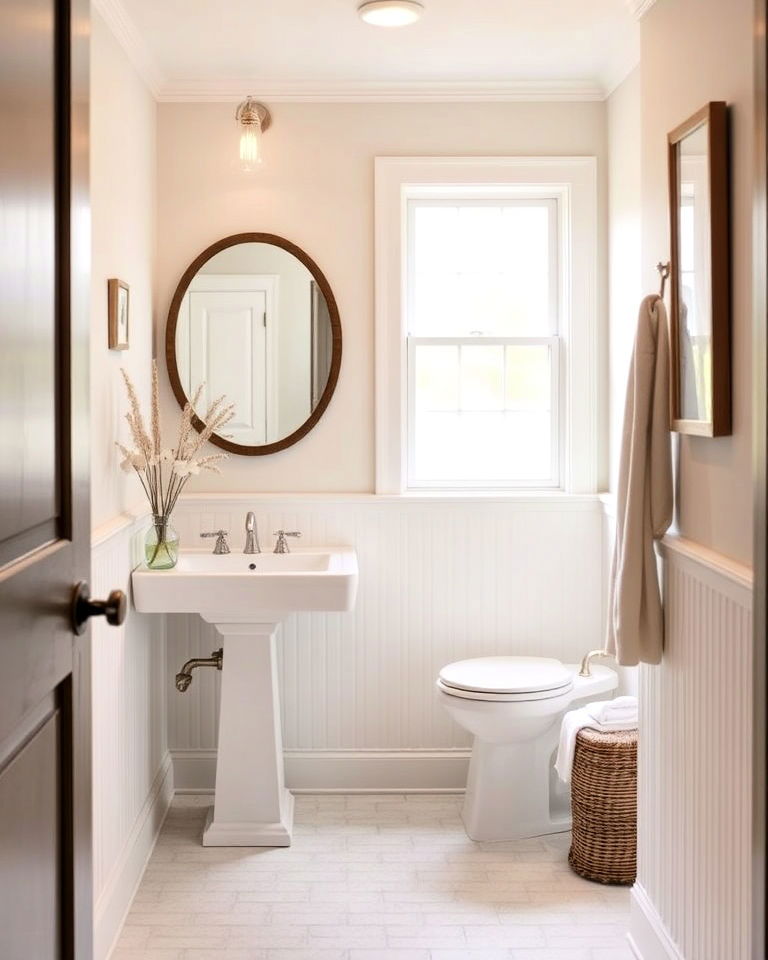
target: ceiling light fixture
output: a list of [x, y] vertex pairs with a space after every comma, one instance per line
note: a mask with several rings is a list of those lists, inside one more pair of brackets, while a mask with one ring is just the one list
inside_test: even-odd
[[378, 26], [395, 27], [408, 25], [417, 21], [422, 15], [424, 11], [423, 4], [417, 0], [366, 0], [358, 6], [359, 16], [367, 23]]
[[271, 125], [271, 115], [266, 107], [249, 96], [237, 107], [236, 116], [240, 133], [240, 139], [239, 152], [242, 169], [247, 172], [255, 170], [262, 161], [261, 154], [261, 134]]

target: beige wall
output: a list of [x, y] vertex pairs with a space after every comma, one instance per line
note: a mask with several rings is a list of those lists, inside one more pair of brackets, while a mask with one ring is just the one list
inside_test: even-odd
[[642, 667], [640, 687], [641, 737], [638, 761], [638, 877], [632, 895], [630, 934], [639, 955], [744, 960], [753, 956], [748, 917], [752, 904], [749, 800], [751, 721], [751, 581], [752, 537], [751, 392], [752, 20], [753, 0], [658, 0], [641, 22], [642, 208], [642, 273], [644, 290], [653, 291], [659, 283], [654, 264], [669, 257], [667, 133], [710, 100], [726, 100], [731, 106], [733, 436], [715, 439], [672, 436], [677, 450], [677, 522], [680, 534], [695, 543], [685, 554], [673, 545], [665, 553], [665, 655], [660, 666]]
[[[273, 125], [264, 137], [264, 167], [255, 174], [243, 174], [236, 163], [237, 143], [232, 104], [168, 104], [158, 105], [158, 243], [156, 301], [159, 354], [169, 304], [179, 278], [190, 261], [215, 239], [241, 231], [276, 232], [303, 247], [325, 273], [338, 300], [344, 335], [344, 354], [339, 384], [332, 403], [315, 430], [299, 444], [279, 454], [262, 458], [231, 458], [220, 478], [212, 474], [196, 477], [190, 490], [372, 492], [374, 481], [373, 326], [373, 158], [378, 155], [597, 155], [602, 177], [605, 169], [605, 106], [600, 103], [435, 104], [277, 104], [273, 110]], [[176, 403], [165, 390], [165, 409], [176, 416]], [[605, 343], [601, 296], [600, 341]], [[604, 219], [604, 193], [601, 189], [601, 223]]]
[[[152, 298], [155, 216], [155, 140], [156, 110], [154, 100], [102, 19], [93, 12], [91, 46], [91, 198], [92, 208], [91, 437], [92, 543], [90, 580], [94, 596], [103, 596], [116, 587], [130, 595], [133, 541], [142, 536], [137, 524], [122, 521], [121, 512], [134, 507], [147, 510], [137, 479], [121, 474], [115, 438], [126, 438], [126, 400], [118, 368], [128, 368], [145, 403], [148, 398], [152, 347]], [[172, 781], [167, 753], [164, 625], [161, 618], [141, 616], [131, 607], [122, 627], [109, 627], [101, 617], [92, 629], [94, 960], [106, 960], [126, 913], [171, 795]], [[107, 348], [107, 278], [118, 277], [130, 284], [130, 349], [118, 353]]]
[[[155, 212], [155, 131], [156, 107], [152, 97], [129, 63], [123, 51], [100, 17], [94, 13], [92, 25], [91, 64], [91, 160], [92, 252], [91, 298], [91, 503], [92, 527], [98, 527], [126, 508], [140, 502], [138, 483], [119, 470], [120, 455], [113, 443], [119, 436], [125, 443], [127, 427], [123, 419], [126, 405], [119, 369], [125, 365], [144, 398], [148, 397], [152, 343], [152, 296]], [[114, 276], [126, 281], [130, 287], [130, 350], [110, 351], [107, 346], [107, 279]]]
[[752, 109], [752, 0], [659, 0], [641, 22], [642, 89], [643, 281], [649, 291], [659, 284], [654, 264], [669, 257], [666, 145], [666, 134], [709, 100], [725, 100], [731, 105], [732, 273], [733, 436], [715, 439], [679, 437], [677, 520], [681, 535], [744, 563], [752, 562], [751, 423], [751, 324]]
[[609, 357], [608, 370], [609, 426], [608, 438], [609, 454], [609, 489], [615, 493], [621, 444], [621, 434], [628, 369], [634, 338], [639, 304], [642, 296], [641, 270], [641, 153], [640, 70], [639, 66], [612, 94], [607, 102], [608, 164]]

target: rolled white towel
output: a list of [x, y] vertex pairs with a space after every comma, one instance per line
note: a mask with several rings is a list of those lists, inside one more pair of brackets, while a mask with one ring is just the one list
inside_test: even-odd
[[625, 695], [617, 697], [610, 701], [604, 702], [605, 708], [608, 712], [621, 711], [637, 711], [638, 703], [637, 697]]
[[610, 701], [600, 701], [587, 704], [586, 709], [595, 721], [603, 725], [609, 725], [617, 722], [622, 723], [637, 722], [638, 716], [638, 706], [636, 697], [628, 696], [623, 696]]
[[[633, 697], [620, 697], [613, 701], [593, 702], [580, 709], [570, 711], [564, 715], [561, 727], [559, 744], [555, 767], [559, 777], [565, 783], [570, 783], [577, 734], [582, 728], [587, 727], [603, 732], [610, 732], [636, 729], [638, 725], [637, 700]], [[612, 705], [619, 704], [612, 712], [604, 709]]]

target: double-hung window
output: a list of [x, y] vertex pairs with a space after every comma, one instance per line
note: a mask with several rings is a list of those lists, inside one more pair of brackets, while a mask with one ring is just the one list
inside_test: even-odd
[[377, 158], [376, 169], [376, 488], [379, 493], [475, 492], [529, 490], [593, 493], [597, 488], [599, 378], [597, 356], [597, 199], [595, 159], [590, 157], [560, 158]]
[[409, 488], [557, 487], [560, 482], [558, 205], [555, 197], [471, 198], [458, 195], [454, 198], [407, 200], [407, 225], [407, 478]]

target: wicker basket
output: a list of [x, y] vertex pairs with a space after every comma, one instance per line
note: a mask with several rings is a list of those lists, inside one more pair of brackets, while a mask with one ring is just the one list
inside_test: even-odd
[[636, 877], [637, 773], [637, 730], [605, 733], [585, 727], [577, 734], [571, 782], [572, 828], [572, 842], [569, 854], [569, 862], [574, 872], [587, 879], [606, 884], [631, 885]]

